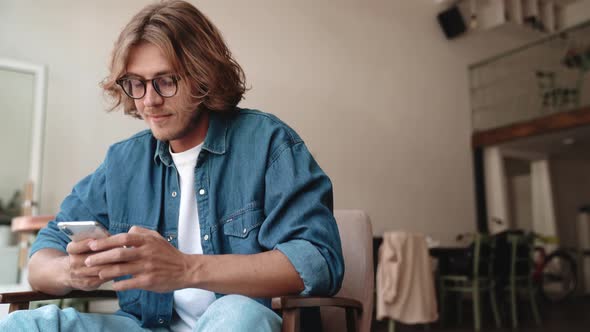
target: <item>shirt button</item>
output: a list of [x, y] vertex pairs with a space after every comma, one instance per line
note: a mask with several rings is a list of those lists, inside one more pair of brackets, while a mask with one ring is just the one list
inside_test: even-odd
[[160, 318], [158, 321], [159, 324], [163, 324], [164, 322], [164, 320]]
[[173, 191], [171, 195], [173, 196], [171, 197], [176, 197], [177, 196], [177, 192], [175, 191]]
[[206, 236], [205, 234], [203, 238], [206, 242], [209, 238], [208, 234], [207, 233]]
[[205, 194], [205, 190], [204, 189], [200, 189], [199, 192], [200, 195], [204, 195]]
[[168, 236], [167, 239], [168, 242], [171, 242], [173, 240], [173, 236]]
[[245, 227], [243, 230], [244, 235], [245, 234], [247, 233], [247, 229]]

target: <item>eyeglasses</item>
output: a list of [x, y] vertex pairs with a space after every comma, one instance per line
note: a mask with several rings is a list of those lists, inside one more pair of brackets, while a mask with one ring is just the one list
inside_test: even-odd
[[146, 80], [131, 77], [123, 78], [116, 80], [116, 83], [122, 88], [126, 95], [133, 99], [140, 99], [145, 96], [147, 88], [146, 82], [150, 81], [154, 89], [161, 97], [168, 98], [173, 97], [177, 92], [177, 83], [180, 79], [179, 77], [171, 75], [166, 76], [161, 76]]

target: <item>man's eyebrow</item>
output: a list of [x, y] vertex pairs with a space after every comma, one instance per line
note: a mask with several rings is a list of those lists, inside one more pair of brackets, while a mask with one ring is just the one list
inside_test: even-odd
[[[173, 73], [173, 71], [169, 70], [163, 70], [165, 71], [160, 71], [155, 73], [152, 77], [152, 78], [166, 75], [169, 75]], [[145, 77], [141, 75], [132, 72], [128, 72], [123, 76], [126, 77], [134, 77], [138, 78], [145, 79]]]

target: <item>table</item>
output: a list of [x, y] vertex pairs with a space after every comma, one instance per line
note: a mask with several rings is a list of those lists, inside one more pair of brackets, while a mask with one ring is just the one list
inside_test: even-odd
[[451, 269], [451, 263], [454, 267], [457, 266], [468, 265], [469, 263], [468, 257], [472, 247], [464, 245], [450, 246], [444, 245], [446, 246], [440, 246], [429, 248], [429, 254], [438, 260], [438, 264], [437, 273], [448, 273]]
[[[456, 243], [445, 243], [441, 245], [432, 247], [429, 248], [429, 254], [438, 260], [439, 271], [448, 271], [451, 259], [462, 259], [470, 251], [470, 243], [460, 242]], [[383, 241], [383, 236], [373, 236], [373, 249], [374, 267], [375, 277], [378, 263], [378, 250]]]

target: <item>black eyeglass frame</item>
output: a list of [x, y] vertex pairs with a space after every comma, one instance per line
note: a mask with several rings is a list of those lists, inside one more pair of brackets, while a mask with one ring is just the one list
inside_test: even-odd
[[[150, 81], [154, 89], [158, 95], [164, 98], [169, 98], [173, 97], [177, 94], [178, 90], [178, 83], [181, 79], [181, 77], [174, 75], [162, 75], [149, 79], [141, 79], [137, 77], [125, 77], [115, 80], [116, 83], [123, 91], [129, 98], [136, 99], [140, 99], [144, 97], [147, 92], [147, 82]], [[171, 95], [163, 95], [159, 88], [157, 83], [154, 82], [159, 79], [164, 78], [169, 76], [173, 80], [175, 87], [174, 93]], [[142, 83], [143, 87], [143, 94], [139, 97], [134, 97], [124, 88], [123, 83], [124, 81], [128, 81], [131, 80], [136, 80]]]

